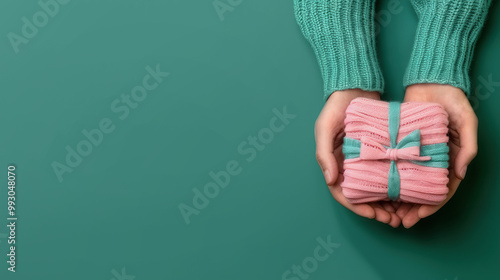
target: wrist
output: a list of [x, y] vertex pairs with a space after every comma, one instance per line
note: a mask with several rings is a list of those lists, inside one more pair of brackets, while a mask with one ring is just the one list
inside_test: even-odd
[[465, 94], [463, 90], [454, 86], [446, 84], [414, 84], [406, 87], [405, 98], [404, 98], [405, 102], [413, 101], [428, 102], [435, 102], [443, 98], [448, 98], [451, 96], [456, 96], [460, 98], [465, 98]]
[[359, 89], [347, 89], [345, 90], [341, 90], [333, 92], [330, 96], [329, 99], [336, 98], [346, 98], [351, 100], [360, 97], [379, 100], [380, 98], [380, 93], [377, 91], [370, 91]]

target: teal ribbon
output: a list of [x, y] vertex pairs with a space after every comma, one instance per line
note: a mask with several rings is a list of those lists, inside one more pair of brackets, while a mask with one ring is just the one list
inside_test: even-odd
[[[423, 166], [442, 168], [448, 168], [448, 162], [449, 158], [448, 154], [449, 150], [447, 143], [441, 143], [421, 146], [420, 145], [420, 132], [418, 129], [412, 132], [401, 140], [399, 143], [396, 143], [400, 124], [400, 102], [389, 102], [389, 133], [391, 146], [385, 148], [398, 149], [402, 149], [415, 146], [420, 146], [420, 157], [421, 156], [429, 156], [431, 160], [423, 161], [411, 161], [412, 163]], [[391, 160], [388, 183], [388, 195], [389, 199], [394, 201], [399, 199], [400, 191], [400, 177], [395, 160]], [[352, 138], [344, 137], [343, 150], [346, 159], [360, 158], [361, 145], [361, 141]]]
[[[391, 150], [397, 147], [396, 141], [399, 129], [400, 117], [400, 104], [397, 102], [390, 102], [389, 105], [389, 131], [391, 146]], [[388, 183], [388, 196], [390, 200], [396, 200], [399, 198], [400, 190], [400, 177], [397, 168], [395, 160], [391, 160]]]

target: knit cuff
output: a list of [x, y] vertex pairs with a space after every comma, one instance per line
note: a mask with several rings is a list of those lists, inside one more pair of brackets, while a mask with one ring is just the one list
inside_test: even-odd
[[448, 84], [461, 89], [468, 95], [470, 94], [470, 79], [468, 74], [476, 42], [480, 31], [484, 23], [489, 5], [492, 0], [413, 0], [412, 2], [419, 18], [415, 41], [410, 61], [404, 79], [404, 86], [421, 83], [427, 83]]
[[374, 0], [294, 0], [295, 16], [303, 34], [312, 46], [318, 61], [323, 78], [325, 99], [329, 97], [334, 91], [357, 88], [369, 91], [383, 91], [384, 82], [377, 58], [375, 45]]

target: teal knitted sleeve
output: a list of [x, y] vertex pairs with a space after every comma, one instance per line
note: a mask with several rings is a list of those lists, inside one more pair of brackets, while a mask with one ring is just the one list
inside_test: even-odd
[[468, 95], [470, 94], [470, 80], [468, 75], [475, 44], [486, 17], [491, 0], [413, 0], [412, 2], [419, 19], [414, 45], [410, 61], [404, 79], [404, 86], [421, 83], [427, 83], [448, 84], [461, 89]]
[[299, 26], [303, 34], [312, 46], [319, 64], [323, 79], [325, 99], [329, 97], [334, 91], [357, 88], [370, 91], [383, 91], [384, 82], [378, 62], [375, 45], [374, 0], [294, 0], [295, 15]]

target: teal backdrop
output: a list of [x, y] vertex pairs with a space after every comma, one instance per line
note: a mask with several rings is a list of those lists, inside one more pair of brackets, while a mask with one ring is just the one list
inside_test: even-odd
[[[301, 35], [293, 15], [292, 1], [242, 0], [96, 1], [7, 1], [0, 1], [0, 73], [1, 89], [0, 118], [2, 126], [0, 156], [1, 189], [0, 196], [0, 279], [207, 280], [284, 279], [434, 279], [439, 280], [500, 279], [500, 180], [499, 173], [500, 35], [500, 3], [493, 3], [484, 31], [476, 49], [471, 75], [473, 90], [471, 100], [479, 119], [479, 151], [456, 195], [440, 212], [409, 229], [393, 229], [376, 221], [360, 218], [336, 203], [329, 193], [315, 159], [314, 122], [323, 105], [321, 76], [312, 50]], [[377, 5], [378, 45], [386, 86], [385, 100], [402, 100], [402, 78], [410, 55], [417, 18], [408, 0], [379, 0]], [[7, 203], [7, 166], [16, 166], [16, 273], [8, 271], [9, 238]]]

